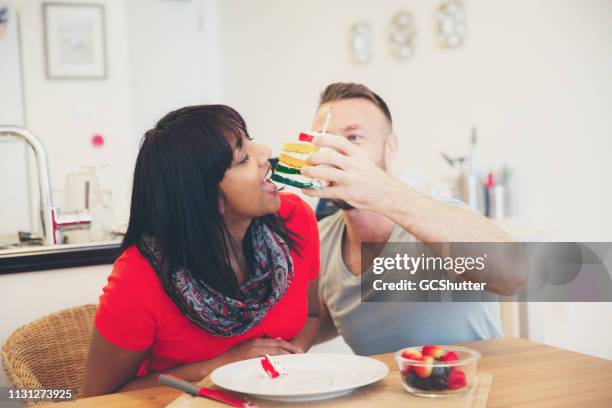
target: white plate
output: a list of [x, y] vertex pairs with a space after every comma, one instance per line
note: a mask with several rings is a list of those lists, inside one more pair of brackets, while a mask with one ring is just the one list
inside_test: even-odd
[[273, 379], [269, 378], [262, 369], [259, 358], [240, 361], [217, 368], [211, 374], [211, 380], [218, 386], [228, 390], [245, 394], [264, 399], [289, 402], [311, 401], [332, 398], [347, 394], [356, 388], [373, 383], [385, 377], [389, 371], [388, 367], [380, 361], [365, 357], [343, 354], [289, 354], [291, 355], [272, 356], [273, 363], [288, 373]]

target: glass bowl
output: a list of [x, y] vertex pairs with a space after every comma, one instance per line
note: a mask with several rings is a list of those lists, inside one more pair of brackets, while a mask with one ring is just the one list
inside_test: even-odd
[[476, 377], [477, 362], [481, 356], [480, 352], [471, 348], [459, 346], [430, 345], [428, 346], [410, 347], [399, 350], [394, 355], [400, 371], [402, 384], [406, 391], [417, 396], [430, 397], [436, 397], [453, 396], [465, 393], [472, 387]]

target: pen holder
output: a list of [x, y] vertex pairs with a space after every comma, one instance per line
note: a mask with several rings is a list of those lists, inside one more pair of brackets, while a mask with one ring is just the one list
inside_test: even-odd
[[496, 219], [502, 219], [508, 217], [508, 188], [504, 185], [497, 185], [493, 187], [488, 189], [489, 199], [489, 217]]

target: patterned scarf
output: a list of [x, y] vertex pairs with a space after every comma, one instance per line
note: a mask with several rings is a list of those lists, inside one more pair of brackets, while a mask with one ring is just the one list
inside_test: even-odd
[[[251, 274], [246, 282], [240, 286], [236, 297], [232, 298], [195, 279], [188, 270], [177, 266], [171, 274], [170, 287], [164, 287], [166, 292], [183, 313], [195, 324], [207, 332], [219, 336], [229, 337], [243, 334], [258, 323], [283, 295], [290, 285], [294, 275], [294, 269], [289, 247], [285, 241], [262, 221], [254, 219], [251, 226], [251, 232], [254, 263]], [[154, 238], [144, 235], [137, 244], [138, 249], [151, 265], [162, 282], [168, 282], [163, 278], [168, 276], [168, 264]]]

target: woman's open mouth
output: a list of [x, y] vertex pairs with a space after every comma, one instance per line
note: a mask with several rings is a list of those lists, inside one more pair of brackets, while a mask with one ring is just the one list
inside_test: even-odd
[[278, 187], [271, 179], [273, 172], [272, 168], [270, 168], [266, 174], [262, 183], [263, 189], [265, 192], [276, 195], [280, 190]]

